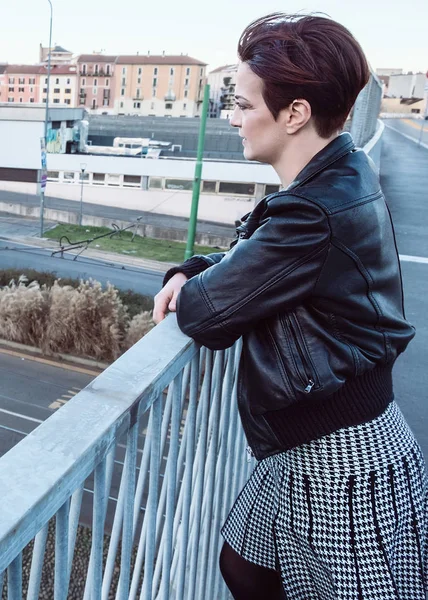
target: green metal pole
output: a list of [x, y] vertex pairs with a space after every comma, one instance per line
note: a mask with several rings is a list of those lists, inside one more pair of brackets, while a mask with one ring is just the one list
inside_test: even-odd
[[195, 173], [193, 185], [192, 202], [189, 224], [187, 244], [184, 257], [185, 260], [193, 256], [197, 219], [198, 206], [199, 200], [204, 147], [206, 123], [209, 104], [209, 93], [210, 87], [207, 83], [204, 88], [204, 93], [198, 143], [197, 156], [197, 160], [195, 168]]

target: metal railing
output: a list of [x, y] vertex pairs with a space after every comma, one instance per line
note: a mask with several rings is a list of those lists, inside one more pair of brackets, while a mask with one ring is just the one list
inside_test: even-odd
[[378, 119], [380, 112], [382, 97], [382, 84], [375, 74], [371, 71], [370, 79], [368, 83], [359, 94], [353, 108], [350, 128], [350, 132], [357, 147], [364, 147], [374, 136], [378, 126]]
[[[92, 512], [92, 541], [83, 600], [131, 599], [152, 600], [221, 600], [229, 597], [218, 568], [218, 558], [221, 545], [220, 528], [238, 492], [245, 482], [253, 465], [246, 460], [245, 439], [238, 417], [236, 400], [237, 368], [240, 352], [240, 342], [228, 350], [214, 352], [201, 347], [179, 331], [175, 318], [172, 314], [108, 368], [83, 390], [0, 459], [0, 488], [2, 492], [2, 509], [0, 513], [0, 595], [12, 600], [35, 600], [39, 595], [49, 522], [55, 520], [55, 573], [53, 589], [46, 597], [63, 600], [68, 597], [79, 520], [84, 510]], [[23, 584], [23, 549], [35, 537], [28, 583]], [[117, 586], [112, 575], [120, 569]]]

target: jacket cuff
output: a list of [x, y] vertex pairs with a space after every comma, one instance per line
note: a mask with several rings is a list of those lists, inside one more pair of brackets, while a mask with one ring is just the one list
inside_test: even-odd
[[198, 257], [192, 257], [186, 261], [182, 264], [178, 266], [172, 268], [167, 271], [164, 277], [163, 286], [177, 273], [182, 273], [189, 279], [194, 276], [205, 270], [210, 266], [207, 261]]

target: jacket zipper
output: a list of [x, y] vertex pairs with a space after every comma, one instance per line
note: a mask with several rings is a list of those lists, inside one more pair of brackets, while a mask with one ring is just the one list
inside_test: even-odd
[[303, 346], [300, 340], [300, 332], [296, 317], [292, 312], [286, 316], [289, 326], [290, 331], [293, 337], [294, 343], [299, 355], [304, 371], [304, 382], [305, 387], [304, 389], [305, 393], [310, 393], [314, 387], [317, 379], [314, 376], [312, 366], [310, 360], [307, 356], [306, 350]]

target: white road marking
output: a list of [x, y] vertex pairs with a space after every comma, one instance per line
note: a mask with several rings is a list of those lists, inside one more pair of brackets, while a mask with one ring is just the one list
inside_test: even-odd
[[38, 423], [42, 423], [45, 421], [38, 419], [34, 418], [18, 413], [13, 412], [2, 408], [0, 408], [0, 412], [13, 416], [27, 420]]
[[400, 261], [407, 262], [412, 262], [419, 263], [428, 264], [428, 258], [424, 257], [415, 256], [409, 255], [399, 255], [399, 257]]

